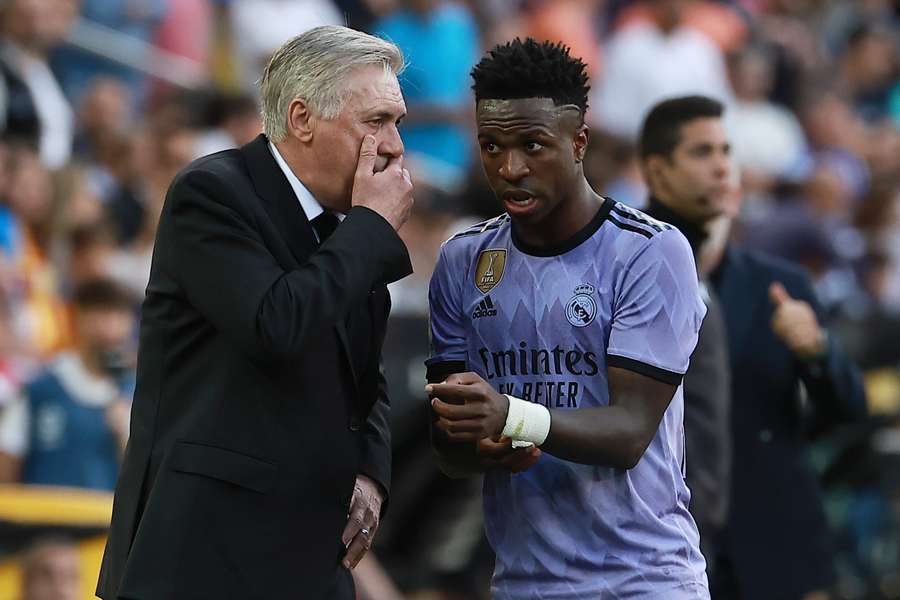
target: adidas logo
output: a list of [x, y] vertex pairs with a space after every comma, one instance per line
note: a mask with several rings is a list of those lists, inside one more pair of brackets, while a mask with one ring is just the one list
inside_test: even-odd
[[471, 318], [476, 319], [484, 317], [493, 317], [497, 315], [497, 311], [489, 295], [481, 299]]

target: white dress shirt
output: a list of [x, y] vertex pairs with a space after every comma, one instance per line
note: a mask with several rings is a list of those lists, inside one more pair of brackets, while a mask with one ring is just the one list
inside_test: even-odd
[[[289, 167], [274, 144], [270, 141], [268, 146], [278, 165], [288, 180], [309, 222], [311, 222], [317, 217], [322, 214], [325, 210]], [[346, 215], [335, 211], [330, 211], [342, 222]], [[313, 228], [317, 241], [321, 241], [315, 227]]]

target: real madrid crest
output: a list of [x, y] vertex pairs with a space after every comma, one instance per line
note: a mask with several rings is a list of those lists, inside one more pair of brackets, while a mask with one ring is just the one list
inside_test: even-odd
[[486, 294], [492, 289], [501, 281], [504, 272], [507, 253], [506, 249], [489, 249], [481, 252], [478, 258], [474, 275], [474, 285], [484, 294]]
[[595, 289], [591, 284], [580, 284], [574, 288], [574, 296], [566, 303], [566, 316], [568, 321], [573, 325], [577, 327], [584, 327], [593, 322], [597, 312], [597, 306], [595, 300], [591, 297]]

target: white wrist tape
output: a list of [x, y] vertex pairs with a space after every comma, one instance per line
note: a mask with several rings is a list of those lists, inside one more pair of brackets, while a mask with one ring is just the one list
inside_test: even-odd
[[506, 395], [509, 401], [509, 408], [506, 423], [501, 435], [508, 437], [513, 440], [512, 444], [514, 448], [524, 447], [532, 445], [540, 446], [546, 439], [550, 431], [551, 417], [549, 410], [542, 405], [522, 400], [510, 395]]

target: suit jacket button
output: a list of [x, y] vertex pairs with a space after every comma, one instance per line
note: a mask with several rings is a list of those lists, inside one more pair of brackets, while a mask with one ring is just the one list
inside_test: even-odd
[[759, 436], [760, 441], [764, 443], [768, 443], [772, 441], [773, 436], [771, 430], [765, 429], [760, 431]]
[[350, 421], [349, 429], [352, 431], [359, 431], [361, 425], [359, 419], [356, 417], [352, 417]]

